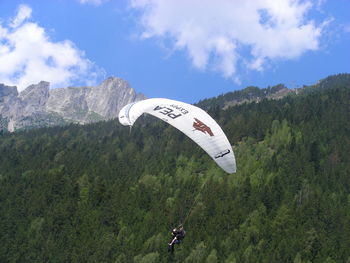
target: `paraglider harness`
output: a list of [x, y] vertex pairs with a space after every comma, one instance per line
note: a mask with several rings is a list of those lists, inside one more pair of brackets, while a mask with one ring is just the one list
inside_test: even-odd
[[168, 244], [168, 251], [172, 253], [174, 252], [174, 245], [176, 244], [180, 244], [181, 240], [185, 237], [186, 233], [182, 225], [181, 225], [176, 228], [173, 229], [172, 234], [172, 238]]
[[183, 226], [184, 226], [185, 222], [188, 220], [192, 213], [192, 211], [196, 204], [205, 185], [208, 181], [209, 180], [205, 180], [200, 188], [200, 190], [192, 204], [185, 218], [179, 226], [173, 229], [172, 234], [172, 238], [168, 244], [168, 251], [172, 253], [174, 252], [174, 245], [176, 244], [180, 244], [183, 238], [185, 237], [186, 233]]

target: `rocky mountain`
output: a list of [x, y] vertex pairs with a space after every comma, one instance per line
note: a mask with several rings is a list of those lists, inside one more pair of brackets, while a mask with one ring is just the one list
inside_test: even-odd
[[116, 77], [110, 77], [97, 86], [89, 87], [74, 87], [51, 89], [48, 82], [42, 81], [38, 84], [29, 86], [23, 91], [18, 94], [17, 87], [0, 84], [0, 130], [9, 131], [13, 131], [26, 128], [60, 125], [71, 123], [78, 123], [82, 124], [116, 118], [121, 108], [128, 103], [147, 98], [142, 94], [137, 94], [133, 88], [124, 80]]

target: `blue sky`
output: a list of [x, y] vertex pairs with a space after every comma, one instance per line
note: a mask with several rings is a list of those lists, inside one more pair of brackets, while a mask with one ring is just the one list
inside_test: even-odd
[[144, 93], [147, 97], [163, 97], [180, 100], [191, 103], [252, 85], [262, 88], [282, 83], [291, 88], [314, 83], [320, 79], [332, 74], [350, 72], [350, 0], [320, 0], [316, 1], [288, 0], [269, 1], [265, 0], [244, 1], [240, 0], [48, 0], [0, 0], [0, 83], [17, 86], [19, 90], [23, 90], [30, 84], [45, 80], [51, 83], [52, 88], [70, 86], [97, 85], [109, 76], [116, 76], [127, 80], [136, 91]]

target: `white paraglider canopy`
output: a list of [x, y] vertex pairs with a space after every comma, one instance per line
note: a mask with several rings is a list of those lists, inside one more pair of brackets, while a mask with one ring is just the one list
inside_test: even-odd
[[206, 151], [213, 160], [224, 170], [228, 173], [232, 173], [236, 172], [236, 164], [234, 154], [230, 143], [221, 128], [213, 118], [208, 115], [205, 111], [195, 106], [183, 102], [161, 98], [152, 98], [129, 104], [123, 107], [119, 113], [119, 122], [123, 125], [128, 126], [132, 126], [137, 119], [144, 113], [150, 114], [168, 123], [181, 131], [199, 145], [202, 149]]

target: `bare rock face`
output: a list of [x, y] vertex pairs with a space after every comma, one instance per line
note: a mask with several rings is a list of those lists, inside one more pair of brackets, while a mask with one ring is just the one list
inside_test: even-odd
[[11, 126], [10, 120], [21, 114], [20, 112], [21, 108], [20, 102], [18, 98], [18, 92], [16, 87], [14, 86], [7, 86], [3, 84], [0, 84], [0, 130], [8, 130], [12, 131]]
[[112, 119], [117, 117], [120, 109], [126, 104], [147, 98], [144, 95], [136, 93], [127, 82], [119, 78], [111, 77], [96, 87], [73, 87], [53, 89], [49, 90], [49, 83], [42, 81], [35, 85], [31, 85], [19, 94], [16, 87], [6, 86], [0, 83], [0, 131], [3, 130], [13, 131], [18, 129], [58, 125], [75, 122], [83, 124], [93, 122]]
[[[6, 102], [5, 101], [5, 100], [11, 97], [17, 97], [18, 95], [17, 88], [14, 86], [7, 86], [3, 84], [0, 84], [0, 103]], [[4, 104], [0, 104], [0, 107], [6, 105]]]
[[107, 119], [111, 119], [116, 117], [123, 106], [129, 103], [140, 100], [145, 99], [145, 97], [141, 94], [137, 94], [130, 86], [127, 82], [119, 78], [111, 77], [98, 86], [91, 89], [86, 98], [87, 103], [90, 110], [102, 116]]
[[31, 85], [21, 92], [18, 97], [21, 102], [21, 115], [24, 116], [30, 116], [35, 113], [38, 112], [44, 112], [45, 110], [45, 106], [49, 97], [49, 83], [42, 80], [39, 84], [35, 85]]
[[17, 88], [13, 86], [5, 86], [4, 84], [0, 84], [0, 114], [7, 116], [13, 107], [17, 100], [18, 95]]
[[71, 122], [86, 123], [85, 118], [89, 110], [86, 101], [86, 96], [88, 92], [91, 88], [85, 87], [73, 88], [75, 87], [70, 87], [66, 88], [59, 88], [50, 90], [50, 95], [46, 107], [47, 112], [55, 113], [61, 116], [66, 120]]

